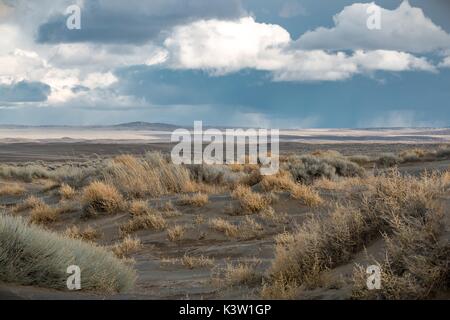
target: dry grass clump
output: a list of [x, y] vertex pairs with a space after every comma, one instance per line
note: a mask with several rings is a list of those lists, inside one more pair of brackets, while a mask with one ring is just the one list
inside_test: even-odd
[[253, 218], [246, 216], [241, 224], [239, 225], [238, 230], [238, 236], [239, 238], [247, 240], [259, 237], [264, 230], [264, 227]]
[[17, 204], [15, 208], [14, 207], [14, 212], [19, 212], [35, 208], [39, 206], [43, 206], [45, 203], [39, 198], [33, 195], [32, 195], [28, 197], [21, 203]]
[[[282, 283], [287, 288], [299, 287], [310, 288], [321, 286], [323, 278], [323, 271], [333, 268], [350, 260], [353, 255], [382, 233], [398, 235], [400, 229], [402, 234], [406, 235], [405, 228], [397, 227], [405, 224], [409, 226], [418, 226], [418, 221], [424, 221], [433, 216], [434, 202], [443, 189], [439, 182], [441, 177], [434, 175], [425, 175], [419, 178], [403, 177], [396, 171], [391, 171], [387, 175], [378, 177], [373, 180], [367, 180], [374, 184], [362, 198], [359, 207], [349, 206], [339, 206], [328, 216], [321, 218], [312, 217], [299, 227], [297, 231], [277, 238], [276, 251], [268, 283], [279, 287]], [[397, 253], [405, 259], [409, 259], [411, 252], [404, 250]], [[415, 232], [424, 234], [423, 226], [419, 226]], [[266, 287], [266, 292], [284, 292], [278, 289], [272, 291]], [[410, 229], [407, 236], [413, 236]], [[401, 238], [406, 241], [406, 236]]]
[[48, 205], [44, 203], [37, 206], [32, 209], [30, 213], [30, 221], [31, 223], [42, 224], [54, 222], [58, 219], [60, 212], [55, 208], [53, 208]]
[[0, 186], [0, 196], [19, 196], [25, 193], [26, 191], [26, 189], [22, 186], [16, 183], [12, 183], [14, 184], [9, 184]]
[[209, 224], [211, 228], [219, 232], [223, 233], [227, 236], [231, 238], [250, 239], [260, 236], [261, 232], [264, 230], [263, 226], [254, 219], [248, 216], [246, 216], [242, 222], [238, 225], [233, 224], [226, 220], [222, 218], [215, 218], [210, 220]]
[[178, 202], [180, 205], [184, 205], [185, 206], [189, 205], [197, 207], [202, 207], [206, 205], [208, 203], [209, 199], [208, 195], [199, 192], [191, 195], [183, 195]]
[[82, 198], [82, 202], [84, 206], [84, 210], [87, 215], [95, 215], [101, 213], [113, 214], [123, 210], [124, 206], [124, 200], [122, 196], [114, 186], [98, 181], [94, 181], [83, 190]]
[[60, 187], [59, 190], [59, 194], [62, 199], [72, 199], [75, 197], [76, 193], [75, 189], [73, 188], [67, 184], [63, 183]]
[[185, 227], [180, 225], [176, 225], [167, 229], [167, 235], [169, 240], [173, 242], [181, 240], [185, 233]]
[[148, 153], [141, 159], [128, 155], [122, 155], [115, 158], [109, 163], [103, 174], [106, 181], [113, 185], [118, 186], [122, 192], [130, 196], [139, 197], [147, 196], [156, 197], [162, 195], [171, 193], [190, 192], [195, 191], [195, 185], [191, 179], [188, 169], [181, 165], [175, 165], [171, 163], [159, 153]]
[[271, 207], [269, 207], [259, 212], [259, 216], [265, 221], [267, 221], [275, 223], [285, 223], [287, 220], [287, 214], [283, 213], [278, 213]]
[[252, 286], [260, 284], [262, 280], [262, 275], [255, 271], [256, 263], [248, 263], [240, 262], [235, 264], [227, 263], [225, 268], [223, 270], [219, 270], [218, 274], [213, 275], [213, 284], [220, 287], [230, 287], [240, 285]]
[[189, 269], [204, 268], [210, 268], [214, 266], [214, 259], [212, 258], [206, 257], [202, 255], [200, 256], [193, 256], [185, 254], [182, 258], [163, 258], [161, 262], [163, 263], [174, 264], [180, 264], [185, 267]]
[[197, 226], [198, 225], [205, 223], [205, 217], [202, 215], [196, 215], [194, 218], [194, 222]]
[[90, 226], [89, 226], [82, 230], [77, 226], [73, 225], [75, 226], [68, 227], [63, 234], [64, 236], [72, 239], [76, 239], [83, 240], [89, 242], [95, 242], [100, 236], [99, 232]]
[[111, 250], [118, 258], [123, 259], [136, 252], [142, 247], [142, 244], [140, 240], [136, 238], [132, 238], [131, 236], [127, 235], [121, 242], [114, 245]]
[[148, 204], [148, 201], [135, 199], [130, 202], [128, 210], [131, 215], [134, 216], [142, 216], [147, 214], [151, 212], [151, 210]]
[[301, 200], [306, 206], [311, 207], [316, 207], [320, 206], [323, 202], [323, 201], [319, 194], [313, 187], [300, 184], [298, 184], [291, 190], [290, 194], [292, 198], [299, 200]]
[[266, 191], [288, 191], [292, 190], [295, 186], [295, 182], [294, 182], [290, 173], [284, 170], [280, 170], [277, 174], [273, 175], [264, 176], [260, 184], [263, 190]]
[[119, 230], [122, 235], [125, 235], [136, 231], [143, 230], [164, 230], [167, 224], [166, 221], [162, 215], [154, 211], [150, 211], [152, 212], [142, 215], [134, 216], [131, 220], [124, 224], [120, 226]]
[[104, 249], [79, 240], [69, 239], [58, 234], [46, 231], [36, 225], [28, 225], [21, 217], [13, 217], [0, 214], [0, 263], [0, 281], [4, 283], [10, 283], [29, 286], [37, 286], [65, 290], [68, 275], [66, 271], [69, 265], [76, 265], [80, 267], [82, 274], [82, 290], [94, 291], [110, 293], [126, 291], [133, 287], [136, 276], [133, 270], [123, 264], [109, 252]]
[[260, 293], [260, 297], [265, 300], [271, 300], [275, 299], [284, 300], [292, 300], [297, 298], [299, 290], [295, 283], [291, 283], [284, 280], [282, 277], [278, 279], [273, 279], [269, 282], [264, 282], [263, 279], [263, 284]]
[[209, 225], [210, 223], [211, 228], [217, 231], [225, 234], [226, 236], [231, 237], [237, 237], [239, 232], [238, 227], [234, 225], [228, 221], [222, 218], [215, 218], [211, 220], [210, 221]]
[[186, 267], [190, 269], [201, 268], [209, 268], [214, 266], [214, 259], [203, 256], [203, 255], [198, 257], [194, 256], [184, 255], [181, 259], [181, 264]]
[[238, 200], [241, 207], [244, 212], [256, 213], [265, 208], [268, 207], [269, 203], [268, 199], [261, 195], [252, 191], [250, 187], [242, 185], [238, 185], [231, 194], [233, 198]]

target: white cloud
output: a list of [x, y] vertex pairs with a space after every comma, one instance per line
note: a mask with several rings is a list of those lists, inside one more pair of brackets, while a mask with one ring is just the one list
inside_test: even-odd
[[169, 66], [173, 68], [192, 69], [203, 69], [217, 75], [233, 72], [247, 68], [269, 71], [273, 72], [273, 76], [276, 81], [333, 81], [347, 79], [354, 75], [378, 70], [389, 71], [408, 71], [412, 70], [435, 71], [434, 67], [424, 58], [418, 58], [408, 53], [384, 50], [363, 51], [359, 50], [350, 55], [343, 52], [329, 52], [322, 50], [304, 50], [292, 48], [292, 41], [287, 31], [277, 25], [258, 23], [250, 16], [236, 21], [204, 20], [195, 22], [175, 29], [165, 42], [166, 49], [170, 54], [168, 61]]
[[167, 49], [171, 55], [169, 62], [173, 68], [201, 69], [210, 70], [217, 74], [237, 71], [244, 68], [250, 68], [266, 70], [274, 70], [280, 68], [284, 63], [280, 58], [280, 50], [291, 42], [290, 34], [284, 29], [277, 25], [258, 23], [251, 17], [246, 17], [235, 21], [211, 20], [200, 20], [187, 25], [176, 27], [173, 32], [164, 42]]
[[88, 43], [65, 43], [51, 46], [46, 53], [48, 57], [49, 62], [59, 67], [66, 68], [77, 68], [85, 70], [94, 69], [98, 71], [100, 70], [104, 72], [110, 70], [120, 67], [135, 65], [145, 64], [149, 65], [163, 63], [167, 57], [167, 53], [165, 49], [154, 45], [150, 43], [139, 46], [126, 44], [127, 45], [96, 44]]
[[[450, 48], [450, 35], [424, 15], [423, 10], [412, 6], [405, 0], [396, 10], [385, 9], [372, 3], [356, 3], [346, 7], [334, 17], [335, 26], [331, 28], [320, 27], [313, 31], [306, 32], [296, 42], [297, 48], [306, 49], [345, 50], [349, 49], [356, 50], [360, 49], [371, 50], [381, 49], [419, 53], [429, 52], [441, 49]], [[376, 6], [381, 12], [381, 30], [368, 30], [367, 25], [367, 19], [371, 16], [366, 10], [371, 6]]]
[[77, 95], [72, 89], [77, 86], [83, 86], [92, 89], [103, 88], [108, 87], [117, 81], [116, 77], [110, 72], [83, 72], [79, 69], [75, 68], [59, 68], [54, 66], [36, 52], [16, 49], [8, 54], [0, 55], [0, 83], [9, 84], [24, 80], [31, 81], [38, 81], [47, 84], [51, 87], [51, 93], [47, 100], [49, 104], [65, 102], [73, 98]]

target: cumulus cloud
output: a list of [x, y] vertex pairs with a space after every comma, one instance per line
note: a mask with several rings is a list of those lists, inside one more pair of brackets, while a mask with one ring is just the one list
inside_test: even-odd
[[385, 71], [408, 71], [412, 70], [435, 71], [434, 67], [424, 58], [419, 58], [407, 53], [389, 50], [357, 51], [350, 55], [343, 52], [329, 52], [322, 50], [305, 50], [293, 48], [289, 32], [277, 25], [258, 23], [251, 16], [234, 21], [203, 20], [175, 28], [174, 32], [166, 39], [165, 46], [170, 55], [168, 63], [171, 68], [198, 69], [206, 70], [216, 75], [232, 72], [247, 68], [269, 71], [273, 71], [275, 81], [331, 81], [347, 79], [356, 74], [380, 70]]
[[48, 98], [48, 103], [64, 102], [73, 98], [77, 95], [72, 89], [78, 86], [83, 86], [89, 89], [104, 88], [109, 86], [116, 82], [117, 78], [110, 72], [84, 72], [79, 69], [73, 68], [59, 68], [54, 66], [36, 52], [17, 49], [7, 54], [0, 55], [0, 84], [11, 84], [26, 81], [39, 81], [51, 87], [51, 93]]
[[[330, 28], [319, 27], [302, 35], [296, 42], [296, 46], [301, 49], [352, 50], [364, 49], [369, 50], [381, 49], [421, 53], [434, 51], [440, 49], [450, 48], [450, 35], [425, 16], [422, 9], [411, 6], [408, 1], [404, 1], [396, 10], [385, 9], [373, 3], [356, 3], [346, 7], [334, 17], [334, 27]], [[377, 8], [381, 13], [381, 30], [370, 30], [367, 26], [367, 21], [371, 14], [369, 8]]]
[[280, 26], [271, 24], [258, 23], [251, 17], [245, 17], [235, 21], [211, 20], [200, 20], [187, 25], [176, 27], [172, 33], [164, 42], [165, 46], [171, 55], [169, 62], [172, 67], [179, 68], [212, 70], [216, 73], [225, 73], [239, 70], [245, 68], [252, 68], [264, 70], [275, 70], [285, 63], [280, 58], [280, 50], [291, 42], [290, 34]]

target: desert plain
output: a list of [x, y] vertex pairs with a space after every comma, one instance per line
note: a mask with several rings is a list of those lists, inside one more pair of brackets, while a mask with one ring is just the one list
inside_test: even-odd
[[[258, 164], [210, 165], [174, 165], [171, 161], [170, 125], [135, 123], [111, 127], [57, 128], [0, 127], [0, 299], [424, 299], [449, 298], [450, 268], [450, 129], [282, 130], [280, 137], [280, 171], [274, 176], [261, 176]], [[66, 267], [77, 264], [81, 270], [81, 290], [68, 290]], [[368, 290], [366, 267], [374, 265], [381, 270], [381, 289]]]

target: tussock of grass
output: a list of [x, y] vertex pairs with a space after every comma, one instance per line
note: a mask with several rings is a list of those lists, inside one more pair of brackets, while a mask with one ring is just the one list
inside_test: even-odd
[[208, 195], [201, 193], [196, 193], [192, 195], [183, 195], [178, 202], [181, 205], [187, 206], [188, 205], [197, 207], [201, 207], [205, 206], [208, 202], [209, 200]]
[[287, 215], [284, 213], [278, 213], [271, 207], [269, 207], [259, 212], [260, 217], [265, 221], [268, 221], [274, 223], [285, 223], [287, 220]]
[[116, 244], [112, 247], [112, 251], [118, 258], [123, 259], [136, 252], [142, 247], [142, 244], [140, 240], [136, 238], [132, 238], [131, 236], [127, 235], [121, 242]]
[[84, 208], [85, 213], [89, 216], [94, 215], [101, 213], [113, 214], [118, 212], [124, 208], [124, 200], [121, 194], [117, 190], [114, 186], [102, 182], [96, 181], [90, 184], [83, 190], [82, 201]]
[[253, 218], [248, 216], [246, 216], [243, 222], [239, 225], [238, 230], [239, 234], [237, 235], [241, 238], [246, 240], [256, 238], [260, 236], [264, 230], [264, 227]]
[[90, 226], [89, 226], [83, 230], [82, 230], [77, 226], [73, 226], [69, 227], [65, 230], [64, 235], [64, 236], [72, 239], [76, 239], [83, 240], [89, 242], [93, 242], [99, 238], [100, 238], [100, 236], [99, 232]]
[[215, 285], [221, 287], [230, 287], [234, 286], [241, 285], [251, 286], [260, 284], [262, 280], [262, 275], [255, 271], [255, 263], [248, 263], [240, 262], [235, 264], [227, 263], [226, 267], [222, 270], [220, 270], [218, 274], [214, 275], [212, 280]]
[[237, 237], [238, 235], [238, 227], [232, 224], [228, 221], [222, 218], [215, 218], [211, 220], [209, 224], [210, 224], [211, 228], [217, 231], [225, 234], [226, 236], [231, 237]]
[[133, 216], [142, 216], [150, 213], [151, 211], [147, 201], [143, 200], [137, 200], [135, 199], [131, 201], [129, 205], [129, 213]]
[[292, 189], [290, 194], [292, 198], [299, 200], [301, 200], [306, 206], [311, 207], [316, 207], [320, 206], [323, 202], [323, 201], [319, 194], [316, 190], [313, 189], [313, 187], [299, 184], [298, 184]]
[[284, 170], [280, 170], [277, 174], [273, 175], [264, 176], [261, 182], [261, 186], [264, 191], [288, 191], [292, 190], [295, 186], [295, 182], [294, 182], [290, 173]]
[[31, 210], [30, 215], [30, 222], [38, 224], [44, 224], [54, 222], [58, 219], [61, 212], [61, 211], [56, 208], [51, 207], [44, 203], [42, 203], [37, 205]]
[[81, 270], [81, 284], [82, 290], [105, 292], [121, 292], [132, 288], [135, 280], [135, 273], [123, 264], [107, 251], [99, 247], [78, 240], [68, 239], [58, 234], [46, 231], [37, 226], [27, 225], [22, 218], [7, 216], [0, 213], [0, 281], [7, 283], [62, 289], [66, 289], [67, 269], [71, 265], [78, 265]]
[[268, 199], [259, 194], [252, 191], [250, 187], [242, 185], [238, 185], [231, 194], [233, 198], [238, 200], [241, 207], [244, 212], [255, 213], [265, 208], [269, 205]]
[[185, 233], [185, 227], [184, 227], [180, 225], [176, 225], [167, 229], [167, 235], [169, 240], [173, 242], [181, 240]]
[[26, 189], [22, 186], [16, 183], [12, 183], [14, 184], [9, 184], [0, 186], [0, 196], [19, 196], [25, 193], [26, 191]]
[[62, 199], [64, 199], [69, 200], [67, 199], [72, 199], [75, 197], [76, 193], [75, 189], [74, 189], [70, 186], [64, 183], [64, 184], [61, 185], [59, 189], [59, 194]]
[[248, 216], [246, 216], [242, 222], [238, 225], [233, 224], [226, 220], [222, 218], [215, 218], [210, 220], [209, 224], [211, 228], [221, 233], [223, 233], [230, 238], [251, 239], [259, 236], [264, 229], [263, 226], [254, 219]]
[[200, 257], [185, 255], [181, 259], [181, 264], [186, 267], [190, 269], [201, 268], [206, 268], [213, 267], [214, 265], [214, 259], [203, 256], [198, 256]]
[[36, 207], [45, 205], [45, 204], [41, 199], [37, 197], [32, 195], [32, 196], [27, 197], [23, 202], [18, 204], [14, 209], [15, 212], [19, 212], [27, 210], [36, 208]]
[[139, 230], [164, 230], [167, 224], [165, 220], [162, 215], [156, 212], [152, 211], [152, 212], [144, 215], [140, 215], [133, 217], [130, 221], [120, 226], [120, 233], [125, 235]]
[[147, 196], [156, 197], [164, 194], [195, 191], [195, 186], [190, 177], [190, 173], [184, 166], [172, 164], [159, 153], [147, 153], [144, 158], [140, 159], [130, 155], [125, 155], [119, 156], [110, 161], [104, 173], [104, 177], [107, 182], [118, 187], [124, 193], [130, 196], [140, 197]]

